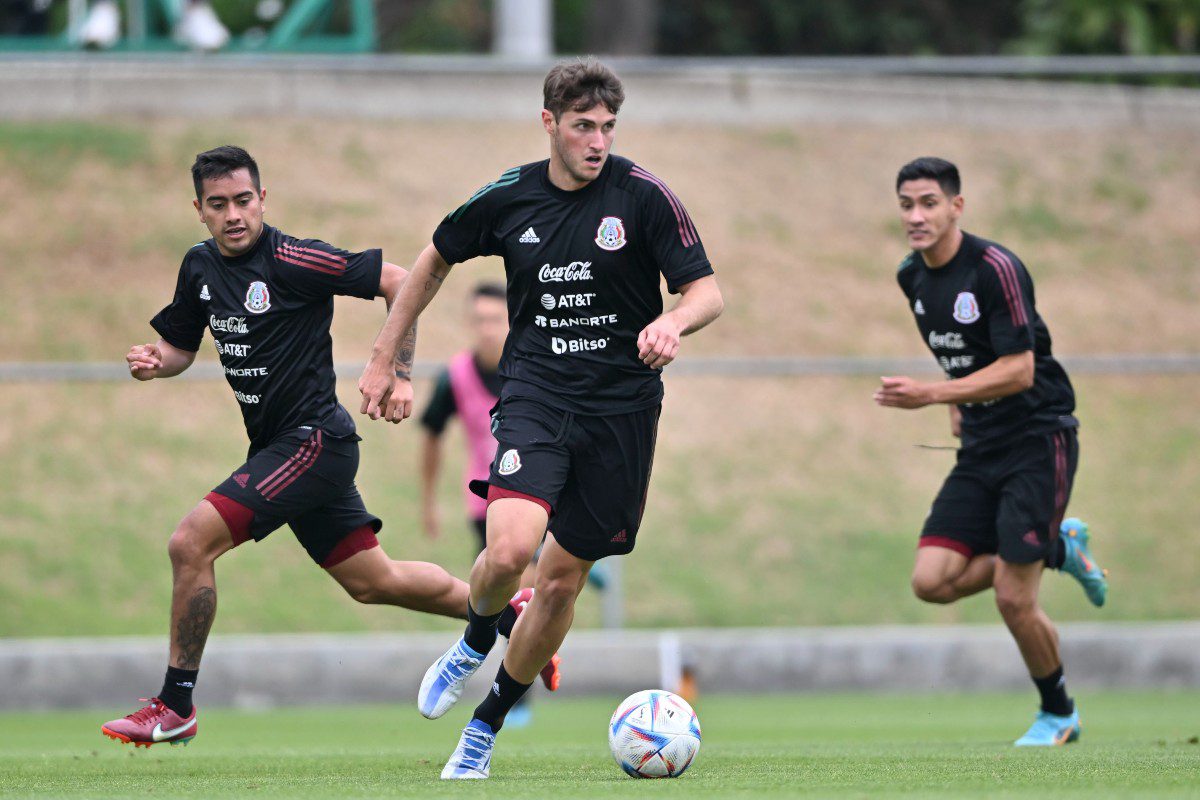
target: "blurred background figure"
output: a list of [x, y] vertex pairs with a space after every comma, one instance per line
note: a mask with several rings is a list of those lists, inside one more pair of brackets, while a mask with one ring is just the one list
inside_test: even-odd
[[49, 11], [52, 0], [0, 0], [0, 35], [43, 36], [47, 34], [49, 26]]
[[[209, 52], [219, 50], [227, 44], [230, 38], [230, 32], [221, 22], [207, 0], [187, 0], [173, 32], [173, 37], [177, 43], [196, 50]], [[107, 49], [113, 47], [120, 38], [120, 10], [116, 0], [97, 0], [92, 5], [80, 31], [80, 42], [89, 49]]]

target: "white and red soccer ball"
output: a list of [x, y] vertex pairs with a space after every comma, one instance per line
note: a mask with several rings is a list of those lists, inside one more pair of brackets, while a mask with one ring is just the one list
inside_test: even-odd
[[629, 696], [616, 708], [609, 725], [609, 744], [613, 757], [625, 772], [631, 776], [645, 778], [678, 777], [690, 766], [700, 747], [701, 732], [697, 716], [689, 704], [678, 696], [664, 690], [644, 690]]

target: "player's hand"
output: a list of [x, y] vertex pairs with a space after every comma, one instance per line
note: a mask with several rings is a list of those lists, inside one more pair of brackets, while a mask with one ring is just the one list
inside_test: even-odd
[[362, 396], [359, 412], [376, 421], [385, 415], [388, 400], [391, 396], [396, 378], [392, 359], [388, 357], [373, 357], [367, 364], [357, 386]]
[[876, 391], [873, 396], [876, 403], [882, 406], [910, 409], [920, 408], [929, 405], [933, 402], [928, 385], [906, 376], [892, 377], [881, 377], [881, 386]]
[[637, 342], [639, 359], [652, 368], [660, 368], [672, 362], [679, 351], [681, 334], [681, 328], [667, 315], [662, 315], [645, 327], [639, 335]]
[[384, 409], [384, 419], [393, 423], [399, 423], [411, 416], [414, 405], [414, 392], [410, 379], [397, 376]]
[[162, 353], [156, 344], [145, 344], [132, 346], [126, 356], [126, 360], [132, 377], [141, 381], [151, 380], [157, 377], [158, 370], [162, 365]]

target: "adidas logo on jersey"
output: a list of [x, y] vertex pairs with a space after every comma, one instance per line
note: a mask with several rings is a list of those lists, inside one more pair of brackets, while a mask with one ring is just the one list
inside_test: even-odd
[[207, 301], [211, 300], [211, 296], [207, 284], [204, 284], [200, 292], [199, 297], [200, 300]]
[[519, 243], [540, 243], [540, 239], [537, 235], [532, 227], [529, 227], [526, 231], [519, 239]]
[[915, 304], [913, 310], [916, 315], [924, 315], [925, 311], [922, 303], [920, 299], [918, 299]]

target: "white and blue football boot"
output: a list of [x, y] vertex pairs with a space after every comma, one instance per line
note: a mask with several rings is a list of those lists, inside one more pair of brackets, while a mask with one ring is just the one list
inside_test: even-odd
[[1090, 535], [1088, 525], [1077, 518], [1068, 518], [1061, 523], [1061, 534], [1065, 547], [1065, 558], [1061, 569], [1076, 579], [1081, 585], [1088, 599], [1095, 607], [1104, 606], [1108, 589], [1107, 571], [1099, 566], [1092, 555], [1089, 547]]
[[496, 737], [490, 726], [479, 720], [473, 718], [463, 730], [458, 745], [441, 773], [441, 779], [488, 779], [490, 772], [490, 763]]
[[1056, 746], [1078, 741], [1081, 731], [1080, 717], [1077, 708], [1068, 716], [1055, 715], [1044, 711], [1039, 711], [1033, 724], [1023, 736], [1014, 742], [1015, 746], [1021, 747], [1032, 746]]
[[486, 657], [467, 646], [461, 637], [454, 645], [427, 670], [420, 685], [418, 697], [418, 707], [424, 718], [435, 719], [441, 717], [456, 703], [461, 695], [466, 682], [482, 665]]

